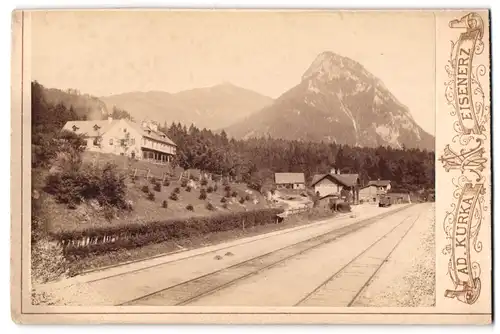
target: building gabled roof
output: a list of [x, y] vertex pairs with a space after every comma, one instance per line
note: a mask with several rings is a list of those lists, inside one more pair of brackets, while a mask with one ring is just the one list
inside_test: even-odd
[[154, 129], [146, 128], [139, 124], [129, 120], [123, 119], [121, 120], [107, 120], [85, 121], [69, 121], [64, 125], [63, 129], [66, 130], [89, 137], [96, 137], [101, 136], [119, 122], [123, 121], [135, 130], [141, 135], [160, 142], [166, 143], [173, 146], [177, 146], [167, 135], [162, 132], [153, 130]]
[[97, 120], [95, 121], [69, 121], [64, 125], [63, 130], [66, 130], [89, 137], [96, 137], [101, 135], [108, 131], [112, 127], [120, 121], [118, 120], [111, 120], [113, 121], [105, 120]]
[[128, 124], [145, 137], [169, 144], [175, 146], [177, 146], [166, 134], [160, 131], [156, 131], [148, 127], [146, 128], [139, 124], [138, 123], [127, 120], [125, 120]]
[[339, 193], [330, 193], [332, 194], [328, 194], [323, 196], [319, 198], [319, 200], [323, 200], [327, 198], [331, 198], [336, 199], [337, 197], [337, 199], [341, 197], [341, 194]]
[[359, 176], [359, 174], [316, 174], [315, 176], [314, 174], [312, 181], [311, 186], [313, 186], [325, 178], [327, 178], [331, 181], [342, 185], [348, 187], [352, 187], [358, 184]]
[[305, 183], [305, 180], [304, 173], [275, 173], [275, 183], [278, 184], [284, 184], [301, 183]]
[[368, 186], [375, 185], [373, 186], [382, 187], [386, 187], [392, 182], [389, 180], [373, 180], [368, 182]]
[[311, 186], [313, 186], [329, 174], [315, 174], [315, 176], [314, 174], [311, 182]]
[[359, 174], [334, 174], [331, 176], [337, 179], [337, 180], [345, 186], [347, 186], [349, 187], [358, 185], [359, 181]]

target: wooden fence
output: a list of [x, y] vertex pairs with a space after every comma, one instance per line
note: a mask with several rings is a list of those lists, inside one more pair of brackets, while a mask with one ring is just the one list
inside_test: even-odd
[[154, 178], [158, 180], [162, 183], [166, 181], [167, 180], [175, 180], [176, 178], [177, 177], [173, 176], [166, 172], [164, 172], [160, 175], [156, 174], [154, 174], [148, 169], [143, 169], [135, 168], [129, 171], [131, 176], [135, 179], [136, 178], [144, 178], [147, 180], [151, 179], [149, 178]]
[[278, 215], [282, 218], [284, 218], [290, 216], [308, 212], [311, 210], [311, 207], [305, 206], [301, 207], [285, 209], [285, 210], [282, 214]]
[[293, 208], [286, 210], [287, 213], [291, 215], [303, 213], [311, 211], [310, 210], [310, 208], [306, 206], [303, 207]]

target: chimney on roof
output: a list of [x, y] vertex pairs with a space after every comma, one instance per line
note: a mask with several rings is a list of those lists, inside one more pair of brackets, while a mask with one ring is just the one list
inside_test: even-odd
[[157, 132], [158, 130], [158, 124], [155, 122], [150, 122], [149, 127], [151, 130]]
[[335, 175], [341, 174], [340, 173], [340, 169], [339, 169], [336, 167], [335, 167], [330, 170], [330, 174]]

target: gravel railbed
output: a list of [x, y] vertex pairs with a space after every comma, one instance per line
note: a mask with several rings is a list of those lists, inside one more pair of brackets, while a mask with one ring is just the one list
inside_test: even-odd
[[435, 305], [435, 207], [433, 203], [427, 211], [422, 212], [421, 216], [402, 242], [375, 276], [372, 281], [352, 306], [385, 307], [427, 307]]

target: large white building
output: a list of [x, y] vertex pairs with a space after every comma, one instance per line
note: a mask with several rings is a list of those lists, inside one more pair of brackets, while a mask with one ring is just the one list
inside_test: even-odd
[[118, 155], [123, 155], [138, 159], [144, 159], [159, 163], [168, 163], [176, 153], [177, 145], [164, 133], [158, 130], [157, 124], [150, 122], [143, 122], [140, 124], [129, 120], [123, 119], [114, 120], [110, 117], [108, 120], [86, 121], [71, 121], [66, 123], [63, 129], [82, 135], [86, 138], [86, 145], [88, 150], [104, 153], [110, 153]]

